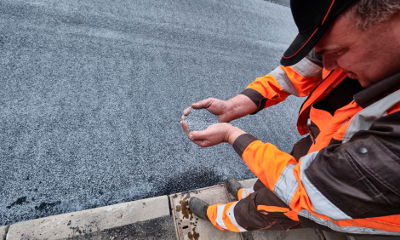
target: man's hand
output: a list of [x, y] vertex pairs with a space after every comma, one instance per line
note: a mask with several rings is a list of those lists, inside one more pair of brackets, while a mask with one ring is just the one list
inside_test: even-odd
[[190, 113], [190, 109], [192, 108], [197, 109], [205, 108], [210, 112], [216, 115], [217, 115], [219, 122], [223, 123], [224, 122], [229, 122], [233, 120], [229, 113], [231, 113], [231, 109], [229, 104], [228, 101], [225, 101], [213, 98], [207, 98], [209, 99], [202, 100], [196, 103], [192, 104], [189, 108], [185, 109], [183, 113], [182, 119], [183, 121], [185, 116], [186, 116]]
[[[233, 120], [247, 115], [256, 111], [257, 107], [252, 100], [243, 94], [240, 94], [229, 100], [225, 101], [213, 98], [205, 99], [191, 105], [191, 106], [184, 110], [180, 124], [184, 131], [193, 142], [202, 147], [206, 147], [216, 145], [222, 142], [228, 142], [232, 145], [238, 136], [245, 133], [245, 132], [238, 128], [234, 127], [227, 123]], [[192, 108], [198, 109], [205, 108], [209, 111], [217, 116], [220, 123], [209, 126], [206, 130], [200, 131], [189, 132], [188, 124], [185, 120], [185, 118], [190, 112]]]
[[201, 131], [197, 131], [189, 132], [188, 129], [187, 122], [181, 120], [181, 125], [185, 132], [188, 136], [188, 138], [196, 144], [202, 147], [206, 147], [213, 146], [219, 144], [223, 142], [229, 142], [232, 146], [236, 138], [245, 133], [244, 131], [227, 123], [219, 123], [211, 125], [205, 130]]
[[220, 123], [226, 122], [227, 123], [238, 118], [240, 118], [256, 111], [257, 107], [255, 103], [249, 98], [242, 94], [240, 94], [226, 101], [220, 100], [215, 98], [211, 98], [205, 99], [191, 105], [191, 106], [184, 110], [182, 117], [182, 121], [190, 112], [191, 108], [199, 109], [201, 108], [205, 108], [209, 111], [217, 116]]

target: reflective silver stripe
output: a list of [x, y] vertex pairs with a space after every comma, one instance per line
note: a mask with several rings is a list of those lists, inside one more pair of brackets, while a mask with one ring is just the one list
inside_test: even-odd
[[352, 219], [351, 217], [346, 214], [338, 208], [331, 202], [316, 188], [311, 183], [305, 175], [301, 176], [301, 180], [306, 190], [307, 194], [309, 198], [312, 203], [315, 212], [323, 215], [327, 216], [333, 220], [343, 220]]
[[[306, 78], [311, 77], [313, 77], [321, 79], [322, 77], [322, 67], [314, 63], [308, 59], [304, 57], [301, 61], [291, 67], [302, 76]], [[285, 92], [289, 93], [296, 96], [300, 96], [293, 84], [288, 77], [285, 71], [282, 70], [280, 66], [276, 68], [270, 73], [276, 80]]]
[[222, 228], [227, 230], [227, 229], [224, 222], [223, 221], [223, 212], [226, 205], [218, 205], [217, 208], [217, 217], [216, 221], [218, 225]]
[[306, 176], [304, 172], [310, 165], [316, 157], [319, 152], [313, 152], [301, 158], [300, 165], [300, 179], [307, 193], [307, 195], [312, 203], [315, 212], [329, 217], [334, 220], [353, 219], [346, 214], [338, 208], [323, 195], [309, 180]]
[[285, 92], [296, 96], [300, 96], [298, 92], [286, 74], [285, 70], [284, 72], [280, 67], [278, 67], [275, 69], [270, 73], [276, 80]]
[[319, 224], [327, 227], [335, 231], [340, 232], [347, 233], [362, 234], [387, 235], [391, 235], [400, 236], [400, 232], [393, 232], [383, 231], [378, 229], [362, 227], [354, 226], [344, 226], [342, 227], [337, 225], [331, 221], [319, 218], [308, 211], [304, 209], [298, 214], [301, 216], [309, 219]]
[[400, 91], [397, 91], [378, 101], [357, 113], [355, 114], [350, 123], [343, 138], [342, 144], [348, 142], [351, 137], [357, 132], [361, 130], [365, 130], [369, 129], [372, 124], [376, 119], [381, 117], [385, 114], [387, 110], [400, 101]]
[[242, 199], [245, 198], [250, 194], [254, 192], [254, 188], [253, 188], [254, 186], [250, 188], [247, 188], [243, 189], [242, 194]]
[[[352, 219], [343, 212], [327, 199], [309, 180], [306, 176], [304, 172], [309, 166], [315, 158], [319, 152], [313, 152], [301, 158], [300, 165], [300, 179], [306, 191], [309, 198], [313, 205], [315, 212], [329, 217], [335, 220]], [[299, 186], [297, 180], [294, 175], [293, 170], [295, 164], [290, 164], [286, 166], [277, 182], [274, 187], [274, 193], [283, 201], [288, 205], [289, 205], [295, 193]]]
[[294, 175], [293, 170], [293, 168], [297, 165], [295, 164], [290, 164], [285, 167], [285, 168], [282, 172], [282, 173], [275, 185], [273, 191], [278, 197], [288, 205], [289, 205], [291, 200], [299, 185]]
[[228, 216], [233, 225], [241, 232], [245, 232], [248, 231], [243, 228], [238, 224], [234, 215], [234, 207], [236, 206], [237, 202], [233, 204], [232, 204], [228, 210], [227, 213]]
[[301, 75], [306, 78], [310, 77], [319, 78], [321, 79], [322, 77], [322, 67], [314, 63], [308, 59], [307, 58], [303, 58], [301, 61], [291, 67], [297, 72]]

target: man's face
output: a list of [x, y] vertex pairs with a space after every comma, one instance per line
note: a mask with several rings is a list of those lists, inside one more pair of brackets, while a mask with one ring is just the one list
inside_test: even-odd
[[[375, 83], [400, 71], [400, 40], [396, 30], [398, 25], [397, 18], [384, 23], [378, 24], [365, 31], [358, 30], [351, 21], [350, 17], [338, 17], [315, 47], [316, 52], [323, 56], [323, 65], [328, 70], [332, 70], [339, 67], [348, 72], [348, 78], [357, 79], [363, 87], [367, 87]], [[397, 23], [397, 25], [393, 21]]]

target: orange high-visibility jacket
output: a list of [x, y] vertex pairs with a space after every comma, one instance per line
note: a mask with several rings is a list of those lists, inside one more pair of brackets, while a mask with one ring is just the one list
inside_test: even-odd
[[[338, 68], [329, 73], [308, 58], [293, 66], [287, 67], [280, 66], [269, 74], [254, 81], [241, 93], [252, 99], [259, 106], [257, 111], [285, 100], [288, 95], [308, 96], [300, 111], [297, 125], [300, 135], [310, 134], [313, 141], [298, 162], [292, 155], [281, 151], [270, 143], [265, 143], [248, 134], [241, 135], [235, 142], [233, 146], [252, 172], [272, 191], [292, 209], [284, 215], [307, 226], [316, 226], [327, 227], [335, 231], [347, 233], [360, 234], [400, 235], [400, 90], [400, 73], [388, 78], [348, 96], [349, 102], [336, 109], [326, 109], [328, 100], [332, 103], [339, 102], [346, 97], [346, 91], [353, 88], [355, 80], [347, 78], [347, 73]], [[340, 87], [340, 91], [333, 92]]]

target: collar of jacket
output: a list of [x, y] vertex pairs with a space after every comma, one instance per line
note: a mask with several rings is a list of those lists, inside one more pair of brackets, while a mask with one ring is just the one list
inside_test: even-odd
[[357, 104], [363, 108], [365, 108], [377, 101], [396, 91], [400, 88], [400, 73], [391, 76], [383, 80], [378, 82], [367, 88], [354, 95], [354, 99]]

